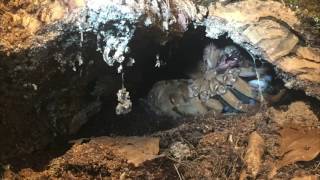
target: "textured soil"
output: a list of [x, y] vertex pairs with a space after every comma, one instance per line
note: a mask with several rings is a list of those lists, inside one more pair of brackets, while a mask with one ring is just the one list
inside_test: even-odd
[[[216, 178], [227, 179], [238, 179], [241, 171], [247, 167], [243, 159], [247, 148], [249, 135], [254, 131], [261, 135], [265, 142], [265, 150], [263, 154], [261, 168], [257, 176], [258, 179], [267, 179], [272, 163], [280, 158], [277, 154], [279, 147], [279, 130], [289, 126], [307, 127], [314, 129], [320, 128], [319, 113], [319, 103], [311, 99], [307, 102], [299, 101], [289, 102], [273, 107], [260, 107], [258, 113], [225, 116], [220, 118], [215, 118], [211, 116], [192, 118], [181, 120], [176, 127], [146, 135], [145, 137], [155, 137], [160, 139], [160, 152], [158, 156], [136, 167], [126, 159], [115, 152], [116, 146], [103, 144], [102, 138], [85, 138], [75, 141], [71, 141], [69, 145], [57, 144], [53, 145], [47, 150], [22, 158], [12, 160], [3, 166], [2, 177], [9, 179], [91, 179], [107, 179], [111, 178], [120, 179], [208, 179]], [[280, 169], [275, 177], [281, 179], [289, 179], [296, 177], [311, 175], [315, 177], [320, 175], [320, 159], [318, 155], [314, 160], [306, 162], [300, 162], [286, 166]], [[132, 137], [124, 136], [124, 139]]]

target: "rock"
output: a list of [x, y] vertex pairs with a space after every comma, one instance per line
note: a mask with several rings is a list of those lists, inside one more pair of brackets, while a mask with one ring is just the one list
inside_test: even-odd
[[219, 4], [216, 6], [212, 4], [209, 8], [209, 17], [218, 17], [224, 19], [228, 23], [234, 23], [234, 26], [238, 27], [242, 27], [247, 24], [258, 22], [262, 19], [268, 17], [273, 17], [285, 22], [289, 25], [293, 27], [299, 25], [300, 23], [294, 12], [280, 3], [275, 1], [271, 1], [249, 0], [242, 1], [235, 3], [229, 4], [225, 6], [220, 6]]
[[247, 28], [243, 33], [255, 47], [260, 48], [265, 52], [271, 62], [289, 54], [294, 48], [298, 42], [298, 37], [293, 34], [287, 29], [283, 26], [276, 22], [271, 20], [262, 20]]
[[306, 47], [299, 47], [296, 52], [296, 53], [298, 57], [302, 57], [308, 60], [313, 61], [317, 63], [320, 63], [320, 49], [316, 48]]
[[281, 61], [277, 63], [279, 68], [283, 71], [292, 74], [292, 75], [298, 77], [296, 78], [302, 81], [316, 82], [316, 83], [320, 81], [320, 63], [317, 63], [306, 59], [302, 57], [292, 56], [294, 57], [285, 57], [280, 60]]
[[320, 49], [307, 47], [301, 47], [301, 46], [297, 48], [296, 53], [290, 56], [287, 56], [280, 59], [275, 64], [279, 69], [285, 82], [287, 87], [297, 89], [303, 89], [306, 93], [306, 94], [314, 96], [320, 99], [320, 84], [319, 86], [320, 78]]
[[207, 36], [215, 39], [226, 33], [235, 42], [246, 49], [253, 54], [266, 60], [275, 65], [279, 68], [279, 74], [286, 83], [288, 88], [297, 89], [301, 89], [305, 91], [307, 95], [316, 97], [320, 100], [320, 80], [319, 78], [320, 74], [319, 55], [320, 49], [316, 48], [301, 46], [304, 37], [298, 36], [299, 32], [296, 31], [301, 24], [293, 11], [278, 2], [272, 1], [247, 0], [222, 6], [210, 6], [208, 17], [203, 24], [207, 27]]
[[194, 152], [191, 149], [189, 145], [181, 142], [176, 142], [174, 143], [170, 146], [169, 151], [172, 156], [180, 161], [183, 160], [185, 160], [193, 156]]

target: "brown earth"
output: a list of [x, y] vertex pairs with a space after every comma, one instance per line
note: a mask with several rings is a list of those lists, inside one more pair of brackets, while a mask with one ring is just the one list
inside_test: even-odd
[[[209, 117], [201, 117], [190, 120], [172, 129], [155, 133], [148, 137], [143, 138], [131, 137], [104, 137], [90, 138], [73, 141], [73, 145], [63, 153], [49, 162], [44, 163], [42, 167], [23, 166], [9, 167], [4, 171], [3, 177], [9, 179], [106, 179], [110, 178], [121, 179], [209, 179], [215, 178], [230, 179], [238, 179], [241, 171], [246, 168], [246, 153], [250, 134], [257, 133], [264, 141], [260, 142], [266, 148], [262, 152], [260, 167], [257, 175], [257, 179], [266, 179], [272, 170], [274, 163], [281, 159], [279, 145], [282, 138], [279, 134], [282, 129], [294, 127], [312, 129], [319, 132], [320, 125], [319, 116], [319, 108], [301, 101], [283, 105], [276, 108], [262, 108], [259, 113], [252, 115], [231, 116], [220, 119]], [[274, 178], [279, 179], [290, 179], [294, 177], [309, 176], [319, 176], [320, 172], [319, 166], [320, 162], [319, 156], [315, 156], [305, 162], [293, 162], [278, 168]], [[132, 159], [140, 159], [143, 164], [133, 164]], [[158, 145], [157, 137], [160, 139], [160, 153], [156, 156]], [[320, 151], [320, 146], [316, 144], [315, 150]], [[306, 111], [305, 115], [301, 117], [301, 111]], [[30, 158], [28, 163], [37, 159]], [[320, 134], [314, 134], [315, 139]], [[153, 152], [152, 157], [149, 152]]]

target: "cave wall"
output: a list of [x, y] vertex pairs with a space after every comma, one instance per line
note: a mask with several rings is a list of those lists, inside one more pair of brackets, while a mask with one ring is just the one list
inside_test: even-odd
[[[81, 51], [75, 45], [71, 46], [69, 43], [73, 44], [76, 42], [71, 42], [66, 38], [79, 37], [71, 34], [66, 34], [44, 48], [38, 48], [34, 50], [15, 53], [10, 56], [1, 53], [1, 66], [0, 70], [1, 76], [1, 94], [0, 98], [1, 104], [0, 134], [2, 138], [0, 142], [1, 152], [0, 159], [11, 157], [14, 155], [28, 153], [45, 146], [56, 138], [74, 133], [92, 116], [100, 111], [101, 102], [99, 100], [100, 97], [108, 96], [115, 93], [116, 88], [120, 87], [120, 80], [101, 58], [93, 61], [94, 57], [98, 55], [95, 50], [89, 46], [85, 46], [87, 53], [83, 55], [83, 62], [79, 62], [77, 53], [69, 53]], [[114, 85], [104, 89], [104, 86], [98, 86], [100, 81], [105, 83]]]
[[305, 32], [301, 30], [301, 23], [293, 11], [286, 7], [282, 4], [274, 1], [260, 1], [251, 0], [230, 4], [225, 6], [217, 5], [213, 5], [209, 7], [209, 13], [208, 17], [204, 22], [207, 29], [207, 36], [214, 39], [226, 32], [236, 43], [245, 48], [254, 55], [261, 57], [274, 65], [280, 78], [285, 82], [285, 86], [290, 89], [303, 90], [308, 96], [312, 96], [319, 99], [320, 85], [319, 81], [320, 75], [320, 49], [314, 44], [307, 41]]

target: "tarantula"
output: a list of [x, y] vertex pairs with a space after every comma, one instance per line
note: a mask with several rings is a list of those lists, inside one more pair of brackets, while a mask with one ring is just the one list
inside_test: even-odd
[[184, 116], [189, 116], [202, 115], [210, 112], [219, 113], [227, 112], [231, 109], [236, 112], [243, 112], [247, 111], [249, 107], [260, 101], [260, 93], [267, 88], [267, 84], [271, 76], [265, 75], [269, 70], [265, 67], [256, 68], [251, 59], [245, 57], [237, 46], [230, 45], [220, 49], [211, 42], [204, 48], [203, 59], [199, 64], [199, 70], [190, 74], [190, 79], [182, 79], [165, 81], [161, 81], [155, 84], [148, 95], [147, 100], [152, 111], [159, 115], [163, 115], [178, 118]]

